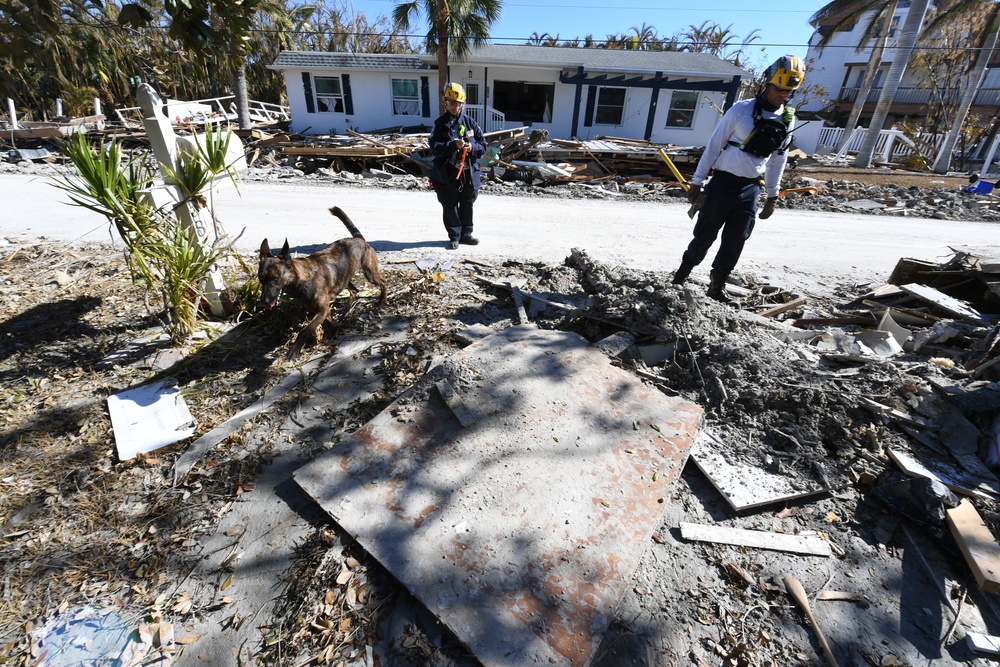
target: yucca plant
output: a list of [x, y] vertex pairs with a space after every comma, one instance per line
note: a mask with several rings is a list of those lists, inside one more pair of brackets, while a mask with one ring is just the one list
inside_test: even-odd
[[[121, 145], [116, 141], [98, 150], [92, 149], [81, 132], [63, 143], [62, 148], [77, 168], [80, 177], [56, 178], [56, 185], [68, 193], [73, 203], [103, 215], [113, 224], [124, 243], [126, 260], [134, 283], [145, 283], [147, 290], [158, 292], [163, 301], [170, 337], [176, 344], [181, 342], [197, 329], [204, 279], [209, 270], [229, 252], [230, 248], [202, 243], [192, 231], [179, 222], [172, 209], [158, 209], [146, 203], [141, 191], [152, 183], [151, 168], [131, 158], [123, 167]], [[191, 204], [203, 198], [202, 190], [212, 182], [213, 170], [204, 163], [200, 153], [182, 158], [177, 172], [171, 174]]]

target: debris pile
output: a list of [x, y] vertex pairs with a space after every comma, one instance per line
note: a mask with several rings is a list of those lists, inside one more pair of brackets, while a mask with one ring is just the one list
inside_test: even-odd
[[[961, 249], [945, 264], [903, 258], [885, 285], [843, 283], [824, 295], [803, 294], [744, 275], [728, 287], [742, 308], [727, 307], [670, 283], [670, 275], [602, 264], [576, 249], [563, 265], [384, 262], [393, 317], [360, 304], [302, 373], [282, 366], [283, 351], [298, 329], [293, 317], [257, 314], [224, 335], [210, 332], [176, 364], [157, 367], [156, 318], [144, 310], [117, 251], [100, 245], [74, 250], [13, 240], [1, 249], [6, 281], [0, 286], [0, 417], [6, 426], [0, 440], [0, 531], [7, 592], [0, 607], [0, 641], [9, 656], [38, 659], [38, 637], [25, 627], [57, 627], [59, 615], [112, 607], [147, 633], [141, 651], [163, 658], [207, 652], [208, 637], [245, 637], [254, 654], [269, 663], [474, 665], [477, 659], [335, 522], [287, 507], [289, 489], [282, 487], [278, 525], [297, 525], [302, 537], [277, 545], [261, 539], [270, 560], [283, 547], [292, 567], [265, 590], [278, 604], [247, 610], [245, 565], [253, 556], [253, 532], [269, 528], [260, 516], [248, 524], [245, 514], [277, 463], [291, 470], [347, 441], [429, 371], [434, 359], [451, 358], [471, 341], [520, 323], [582, 335], [613, 357], [612, 363], [663, 393], [695, 402], [706, 412], [701, 435], [679, 480], [662, 498], [663, 516], [634, 571], [591, 665], [682, 664], [808, 665], [819, 662], [813, 628], [785, 589], [791, 572], [807, 591], [819, 628], [843, 664], [982, 664], [964, 638], [989, 635], [1000, 621], [989, 562], [1000, 526], [996, 447], [1000, 376], [996, 292], [1000, 265], [976, 249]], [[267, 406], [175, 477], [189, 441], [119, 462], [105, 399], [152, 379], [176, 384], [204, 434], [260, 403]], [[266, 400], [293, 375], [297, 383], [274, 400]], [[991, 537], [969, 549], [976, 528]]]

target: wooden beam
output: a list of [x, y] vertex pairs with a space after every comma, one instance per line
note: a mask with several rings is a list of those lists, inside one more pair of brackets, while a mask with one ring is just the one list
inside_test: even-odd
[[792, 310], [806, 304], [806, 297], [799, 297], [784, 304], [779, 305], [758, 313], [761, 317], [773, 317], [778, 314]]
[[958, 507], [946, 509], [947, 521], [953, 535], [960, 547], [980, 587], [987, 592], [994, 593], [1000, 591], [1000, 550], [996, 540], [970, 501], [963, 498]]
[[762, 531], [746, 530], [721, 526], [712, 526], [681, 522], [680, 527], [682, 537], [689, 540], [728, 544], [820, 556], [832, 556], [832, 551], [829, 542], [817, 537], [805, 537]]

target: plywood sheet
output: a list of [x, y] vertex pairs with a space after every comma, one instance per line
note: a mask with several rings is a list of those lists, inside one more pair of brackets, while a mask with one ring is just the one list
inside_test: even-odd
[[[484, 665], [588, 665], [663, 512], [702, 418], [701, 407], [642, 384], [636, 377], [612, 366], [607, 358], [575, 334], [517, 326], [478, 341], [429, 372], [424, 379], [348, 439], [295, 473], [296, 481], [466, 644]], [[445, 379], [477, 420], [463, 428], [435, 387]]]

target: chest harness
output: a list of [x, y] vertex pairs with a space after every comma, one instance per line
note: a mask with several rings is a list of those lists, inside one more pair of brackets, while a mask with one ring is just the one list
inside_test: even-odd
[[760, 100], [754, 102], [753, 116], [754, 128], [746, 138], [741, 142], [730, 140], [726, 146], [732, 146], [758, 157], [767, 157], [773, 153], [783, 151], [786, 143], [791, 134], [789, 127], [794, 117], [795, 109], [786, 105], [781, 120], [768, 118], [763, 118]]

